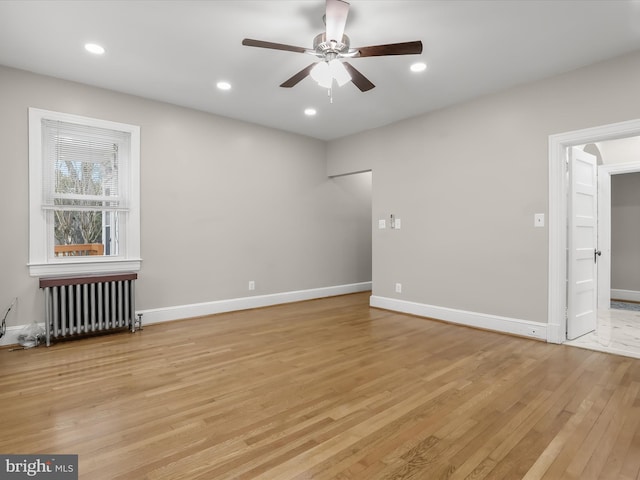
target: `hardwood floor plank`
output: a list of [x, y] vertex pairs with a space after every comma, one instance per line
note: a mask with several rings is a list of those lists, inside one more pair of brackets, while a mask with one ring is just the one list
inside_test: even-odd
[[594, 403], [585, 399], [580, 405], [577, 411], [567, 421], [527, 472], [521, 480], [534, 480], [543, 478], [552, 463], [556, 460], [567, 443], [592, 407]]
[[624, 411], [628, 405], [630, 409], [636, 411], [635, 416], [630, 416], [627, 421], [623, 421], [624, 416], [617, 412], [614, 414], [616, 418], [615, 426], [618, 431], [616, 436], [611, 429], [605, 436], [604, 439], [610, 446], [607, 458], [603, 462], [603, 466], [600, 475], [603, 478], [617, 478], [620, 474], [624, 458], [628, 451], [632, 438], [632, 434], [638, 427], [640, 420], [640, 408], [634, 404], [636, 399], [639, 398], [640, 386], [639, 382], [631, 382], [628, 388], [625, 392], [625, 397], [623, 400], [624, 407], [619, 411]]
[[81, 480], [356, 480], [509, 479], [544, 480], [600, 478], [606, 480], [638, 479], [640, 472], [640, 361], [473, 329], [368, 307], [368, 293], [362, 293], [148, 326], [143, 331], [83, 339], [22, 351], [0, 350], [0, 453], [78, 453]]

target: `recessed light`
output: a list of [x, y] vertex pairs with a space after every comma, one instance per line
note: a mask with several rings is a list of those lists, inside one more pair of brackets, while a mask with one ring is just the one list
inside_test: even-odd
[[304, 110], [304, 114], [307, 116], [313, 116], [317, 114], [317, 113], [316, 109], [312, 108], [307, 108]]
[[88, 43], [83, 47], [89, 52], [97, 55], [101, 55], [105, 53], [105, 49], [101, 46], [97, 44], [93, 43]]
[[223, 90], [229, 90], [231, 89], [231, 85], [229, 82], [223, 81], [219, 81], [216, 85], [218, 89]]
[[427, 66], [425, 63], [421, 62], [416, 62], [418, 63], [415, 63], [410, 66], [410, 70], [414, 72], [421, 72], [426, 70]]

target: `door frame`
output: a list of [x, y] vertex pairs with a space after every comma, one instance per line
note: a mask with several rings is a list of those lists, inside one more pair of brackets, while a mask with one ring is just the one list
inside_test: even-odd
[[567, 239], [568, 203], [567, 199], [568, 189], [566, 159], [567, 161], [567, 149], [573, 146], [640, 135], [640, 119], [628, 121], [557, 134], [549, 135], [549, 253], [548, 286], [548, 318], [547, 341], [551, 343], [562, 343], [566, 341], [567, 311]]

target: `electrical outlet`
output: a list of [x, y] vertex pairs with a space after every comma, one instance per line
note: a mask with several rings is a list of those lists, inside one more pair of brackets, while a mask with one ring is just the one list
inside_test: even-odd
[[396, 283], [395, 286], [395, 292], [397, 293], [401, 293], [402, 291], [402, 284], [400, 283]]
[[249, 281], [248, 283], [248, 287], [249, 291], [251, 291], [255, 290], [255, 281]]

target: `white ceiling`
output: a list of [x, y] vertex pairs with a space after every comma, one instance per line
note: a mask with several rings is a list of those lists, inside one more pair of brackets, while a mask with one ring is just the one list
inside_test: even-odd
[[[334, 104], [329, 103], [326, 92], [308, 77], [292, 89], [279, 88], [279, 84], [315, 60], [309, 55], [241, 46], [244, 37], [311, 48], [314, 36], [323, 31], [324, 0], [102, 1], [20, 1], [0, 0], [0, 64], [167, 102], [327, 140], [384, 125], [511, 86], [539, 79], [640, 49], [640, 1], [606, 0], [445, 0], [352, 0], [346, 30], [354, 47], [419, 40], [425, 45], [422, 55], [358, 58], [349, 61], [377, 86], [364, 94], [351, 83], [334, 90]], [[96, 58], [83, 50], [85, 42], [96, 42], [106, 47], [106, 54]], [[418, 59], [429, 64], [426, 73], [414, 74], [407, 68]], [[234, 87], [225, 93], [215, 88], [218, 80], [228, 80]], [[305, 107], [316, 107], [318, 114], [311, 118], [303, 116]]]

